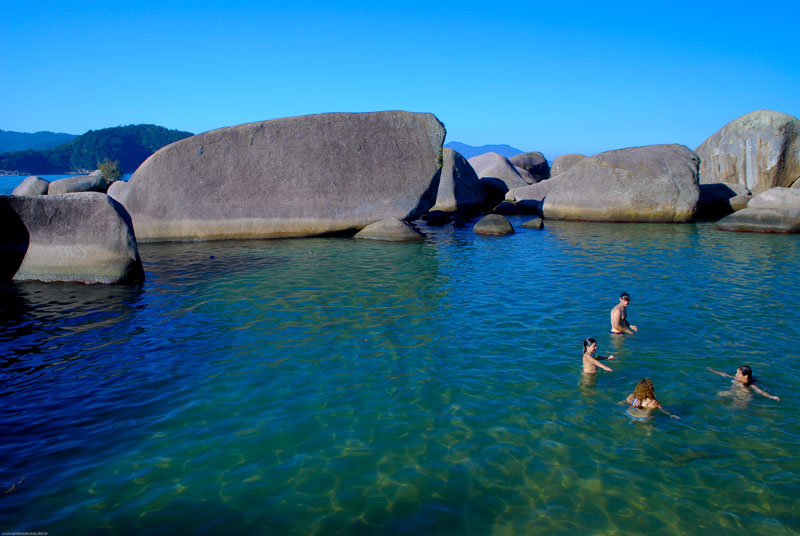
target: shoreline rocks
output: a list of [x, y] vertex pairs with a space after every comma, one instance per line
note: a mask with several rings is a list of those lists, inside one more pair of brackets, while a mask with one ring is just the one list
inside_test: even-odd
[[791, 234], [800, 233], [800, 190], [787, 188], [775, 187], [752, 198], [746, 208], [730, 215], [717, 222], [716, 228], [725, 231], [758, 232], [771, 233], [784, 233]]
[[790, 115], [766, 110], [759, 110], [740, 117], [729, 123], [702, 143], [695, 151], [701, 160], [699, 173], [701, 184], [722, 182], [742, 185], [755, 194], [759, 194], [773, 187], [788, 187], [800, 177], [800, 120]]
[[30, 280], [93, 283], [123, 283], [144, 281], [144, 273], [130, 217], [120, 204], [102, 193], [87, 192], [49, 196], [0, 196], [0, 250], [2, 254], [0, 264], [0, 277], [5, 280]]
[[681, 145], [650, 145], [609, 151], [578, 161], [562, 173], [545, 181], [550, 187], [542, 202], [542, 215], [547, 219], [557, 219], [581, 221], [631, 222], [663, 222], [678, 223], [694, 221], [699, 195], [698, 180], [697, 176], [699, 159], [691, 150]]
[[131, 215], [138, 240], [143, 241], [167, 241], [314, 236], [361, 229], [371, 223], [389, 218], [415, 219], [433, 206], [439, 185], [445, 127], [431, 114], [389, 111], [370, 113], [333, 113], [284, 118], [223, 128], [178, 141], [159, 150], [142, 164], [125, 185], [112, 188], [109, 194], [122, 203]]

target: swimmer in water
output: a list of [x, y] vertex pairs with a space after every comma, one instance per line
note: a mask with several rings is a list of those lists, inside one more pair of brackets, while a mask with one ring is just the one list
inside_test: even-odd
[[633, 408], [644, 410], [652, 410], [657, 409], [674, 418], [679, 418], [663, 408], [661, 404], [657, 399], [655, 395], [653, 382], [648, 378], [644, 378], [638, 382], [633, 393], [626, 398], [626, 403]]
[[609, 360], [614, 359], [614, 355], [604, 356], [596, 356], [597, 342], [592, 338], [586, 338], [583, 344], [583, 356], [582, 360], [583, 366], [583, 373], [588, 374], [595, 374], [598, 366], [607, 371], [612, 371], [613, 369], [602, 364], [600, 360], [608, 359]]
[[730, 375], [716, 370], [708, 366], [709, 371], [721, 376], [733, 379], [733, 386], [736, 388], [745, 389], [748, 391], [753, 391], [766, 397], [780, 402], [780, 397], [772, 395], [754, 384], [757, 380], [753, 378], [752, 370], [749, 366], [745, 365], [738, 368], [734, 377]]
[[630, 301], [630, 297], [628, 293], [624, 292], [619, 296], [619, 303], [610, 311], [611, 321], [611, 328], [610, 333], [615, 334], [620, 334], [627, 333], [632, 334], [638, 331], [638, 328], [634, 325], [630, 324], [627, 319], [627, 313], [626, 309]]

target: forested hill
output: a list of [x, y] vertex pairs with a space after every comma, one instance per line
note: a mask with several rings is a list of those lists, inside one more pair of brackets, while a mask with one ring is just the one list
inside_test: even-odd
[[106, 159], [119, 161], [122, 172], [131, 173], [147, 158], [161, 147], [193, 135], [189, 132], [168, 129], [154, 125], [130, 125], [97, 130], [91, 130], [68, 143], [49, 149], [37, 151], [27, 150], [0, 154], [0, 170], [21, 172], [19, 174], [56, 174], [97, 169], [98, 164]]
[[27, 133], [11, 131], [5, 131], [0, 128], [0, 153], [30, 149], [39, 150], [55, 147], [77, 138], [77, 135], [64, 133], [58, 133], [47, 131], [41, 131], [33, 133]]

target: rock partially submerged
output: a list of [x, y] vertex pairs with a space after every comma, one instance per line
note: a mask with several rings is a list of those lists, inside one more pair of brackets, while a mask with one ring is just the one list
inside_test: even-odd
[[373, 223], [365, 227], [354, 236], [356, 238], [391, 241], [420, 241], [424, 240], [424, 236], [405, 222], [398, 219], [388, 219]]
[[729, 123], [702, 143], [695, 151], [701, 160], [700, 169], [700, 180], [702, 184], [721, 182], [739, 184], [747, 188], [755, 194], [759, 194], [773, 187], [788, 187], [800, 177], [800, 121], [791, 115], [765, 110], [760, 110], [745, 115]]
[[548, 193], [558, 183], [551, 179], [535, 184], [529, 185], [510, 191], [506, 194], [506, 200], [515, 203], [521, 212], [528, 214], [537, 214], [541, 215], [543, 202]]
[[88, 283], [118, 283], [143, 281], [144, 274], [130, 218], [122, 205], [102, 193], [77, 193], [68, 195], [42, 196], [0, 196], [0, 279], [83, 282]]
[[162, 148], [145, 161], [124, 186], [112, 188], [111, 195], [124, 205], [131, 215], [139, 241], [196, 240], [320, 235], [361, 229], [371, 223], [388, 218], [414, 219], [433, 206], [439, 183], [444, 127], [434, 115], [394, 111], [370, 113], [334, 113], [285, 118], [219, 129], [185, 139]]
[[747, 207], [724, 218], [716, 224], [717, 229], [728, 231], [759, 232], [774, 233], [800, 233], [800, 190], [787, 188], [776, 187], [756, 196], [748, 203]]
[[564, 172], [544, 182], [551, 184], [542, 204], [544, 218], [585, 221], [628, 222], [691, 222], [695, 216], [699, 194], [697, 173], [698, 157], [683, 145], [652, 145], [610, 151], [598, 154], [575, 163]]
[[489, 214], [480, 219], [473, 228], [474, 233], [481, 235], [498, 236], [502, 236], [515, 233], [513, 226], [505, 216], [498, 214]]
[[717, 222], [716, 227], [723, 231], [736, 231], [770, 233], [800, 233], [800, 190], [776, 187], [768, 190], [752, 198], [745, 208], [726, 217]]
[[25, 179], [13, 190], [12, 195], [45, 195], [48, 193], [49, 181], [39, 176], [30, 176]]
[[484, 206], [486, 195], [475, 171], [466, 159], [460, 153], [448, 148], [443, 148], [443, 163], [435, 205], [430, 211], [457, 212], [470, 213], [479, 209]]

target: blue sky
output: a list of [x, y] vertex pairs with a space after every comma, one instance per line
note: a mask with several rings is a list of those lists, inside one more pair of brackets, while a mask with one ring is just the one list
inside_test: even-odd
[[441, 1], [392, 3], [370, 2], [220, 2], [8, 1], [0, 13], [0, 129], [28, 132], [48, 130], [79, 134], [88, 130], [135, 123], [152, 123], [195, 133], [246, 122], [313, 113], [398, 109], [435, 113], [448, 129], [447, 140], [472, 144], [507, 143], [523, 150], [540, 150], [549, 158], [569, 152], [591, 154], [610, 149], [655, 143], [682, 143], [693, 149], [729, 121], [756, 109], [769, 109], [800, 116], [800, 46], [796, 30], [800, 14], [798, 2], [707, 2], [697, 7], [688, 2], [512, 2], [482, 3]]

